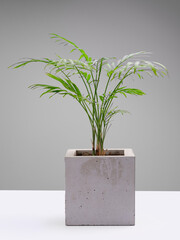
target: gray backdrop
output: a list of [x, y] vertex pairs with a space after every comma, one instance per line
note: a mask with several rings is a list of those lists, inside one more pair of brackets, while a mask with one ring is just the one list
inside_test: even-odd
[[36, 0], [32, 1], [16, 0], [1, 0], [0, 5], [0, 51], [1, 55], [0, 102], [1, 117], [0, 122], [1, 131], [0, 138], [0, 189], [64, 189], [64, 156], [67, 148], [91, 148], [91, 132], [87, 117], [76, 102], [67, 97], [63, 99], [59, 97], [48, 99], [48, 97], [39, 98], [40, 91], [31, 91], [28, 86], [34, 83], [47, 83], [50, 79], [45, 76], [42, 64], [33, 64], [18, 70], [7, 69], [8, 66], [23, 57], [45, 57], [54, 58], [56, 53], [64, 57], [68, 57], [69, 49], [56, 44], [53, 40], [49, 38], [49, 33], [57, 33], [75, 42], [87, 51], [89, 55], [95, 58], [103, 56], [114, 56], [121, 57], [126, 54], [143, 50], [150, 51], [154, 54], [149, 59], [158, 61], [166, 65], [169, 71], [170, 77], [165, 79], [149, 78], [142, 80], [129, 81], [130, 85], [144, 90], [148, 95], [141, 97], [130, 96], [127, 100], [122, 97], [118, 100], [123, 109], [127, 109], [131, 114], [121, 117], [116, 117], [107, 138], [106, 147], [124, 147], [133, 148], [136, 155], [136, 190], [180, 190], [180, 179], [179, 175], [180, 165], [179, 149], [180, 145], [180, 120], [179, 93], [180, 89], [179, 70], [180, 36], [180, 1], [176, 0], [110, 0], [58, 0]]

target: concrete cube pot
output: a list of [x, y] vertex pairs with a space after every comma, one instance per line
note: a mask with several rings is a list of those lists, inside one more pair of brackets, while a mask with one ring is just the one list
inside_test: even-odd
[[103, 156], [83, 156], [82, 152], [90, 153], [90, 150], [79, 150], [71, 149], [67, 151], [65, 158], [65, 221], [66, 225], [135, 225], [135, 157], [132, 149], [108, 149], [109, 155]]

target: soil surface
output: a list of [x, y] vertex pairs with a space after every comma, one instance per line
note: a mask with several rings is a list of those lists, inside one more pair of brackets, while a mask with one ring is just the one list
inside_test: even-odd
[[[105, 152], [105, 156], [120, 156], [118, 155], [124, 156], [124, 150], [105, 150], [106, 154]], [[92, 150], [77, 150], [76, 152], [76, 156], [93, 156], [92, 154]]]

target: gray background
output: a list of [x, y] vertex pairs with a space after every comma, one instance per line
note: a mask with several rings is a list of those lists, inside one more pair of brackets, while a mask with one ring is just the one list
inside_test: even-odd
[[156, 60], [166, 65], [171, 76], [165, 79], [149, 78], [142, 80], [129, 81], [130, 85], [144, 90], [148, 95], [141, 97], [130, 96], [127, 100], [122, 97], [119, 101], [123, 109], [127, 109], [131, 114], [116, 118], [107, 137], [106, 147], [124, 147], [133, 148], [136, 155], [136, 190], [180, 190], [180, 156], [179, 152], [180, 144], [180, 110], [179, 103], [180, 98], [179, 91], [180, 87], [179, 72], [180, 34], [179, 28], [180, 24], [180, 2], [176, 0], [167, 1], [161, 0], [124, 0], [120, 1], [98, 0], [85, 1], [75, 0], [38, 0], [34, 1], [12, 0], [1, 0], [0, 5], [0, 62], [1, 73], [0, 84], [0, 109], [1, 113], [0, 124], [1, 129], [0, 136], [0, 189], [45, 189], [49, 190], [64, 189], [64, 156], [67, 148], [91, 148], [91, 130], [86, 116], [78, 104], [69, 98], [63, 99], [59, 97], [48, 99], [48, 97], [39, 98], [40, 92], [28, 89], [29, 84], [52, 81], [45, 75], [41, 64], [33, 64], [18, 70], [7, 69], [8, 66], [23, 57], [45, 57], [54, 58], [56, 53], [64, 57], [68, 57], [69, 48], [64, 49], [49, 38], [49, 32], [57, 33], [75, 42], [87, 51], [89, 55], [97, 58], [103, 56], [115, 56], [120, 57], [129, 53], [144, 50], [152, 52], [151, 60]]

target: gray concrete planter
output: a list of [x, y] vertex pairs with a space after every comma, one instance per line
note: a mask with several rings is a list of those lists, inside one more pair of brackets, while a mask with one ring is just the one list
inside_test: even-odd
[[67, 151], [65, 158], [65, 219], [66, 225], [135, 225], [135, 157], [132, 149], [110, 149], [108, 153], [114, 155], [100, 156], [82, 156], [82, 152], [92, 152], [89, 150], [77, 150], [71, 149]]

